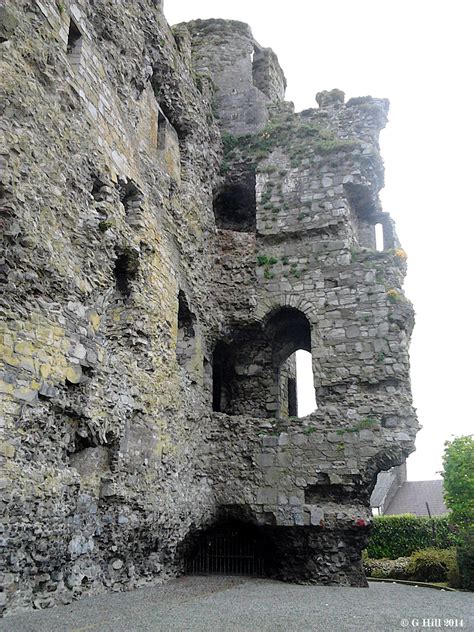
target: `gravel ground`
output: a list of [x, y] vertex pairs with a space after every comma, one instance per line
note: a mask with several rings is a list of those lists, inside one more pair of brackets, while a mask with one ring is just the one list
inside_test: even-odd
[[188, 632], [346, 632], [389, 632], [407, 629], [458, 629], [474, 631], [474, 598], [470, 593], [438, 591], [433, 589], [381, 583], [372, 583], [369, 589], [294, 585], [259, 579], [220, 577], [184, 577], [162, 586], [145, 588], [126, 593], [118, 593], [85, 598], [72, 604], [42, 611], [34, 611], [6, 618], [0, 624], [0, 631], [17, 632], [138, 632], [145, 631]]

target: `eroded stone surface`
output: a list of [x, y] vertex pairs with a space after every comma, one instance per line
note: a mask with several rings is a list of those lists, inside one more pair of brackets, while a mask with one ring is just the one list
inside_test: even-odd
[[[119, 591], [182, 572], [202, 530], [220, 523], [251, 524], [270, 542], [275, 560], [266, 570], [273, 576], [294, 581], [364, 585], [360, 554], [368, 534], [368, 498], [378, 472], [403, 461], [412, 449], [417, 426], [410, 395], [408, 349], [414, 314], [401, 289], [406, 263], [390, 218], [381, 210], [378, 193], [384, 182], [377, 137], [386, 120], [388, 101], [366, 97], [345, 102], [341, 90], [318, 93], [319, 108], [297, 114], [283, 101], [285, 81], [274, 52], [255, 43], [247, 25], [219, 20], [197, 21], [170, 29], [156, 0], [119, 5], [111, 0], [67, 2], [21, 0], [2, 13], [1, 71], [3, 96], [1, 174], [2, 274], [2, 438], [0, 442], [5, 561], [3, 604], [11, 608], [46, 607], [105, 589]], [[318, 411], [297, 420], [291, 393], [296, 349], [311, 350]], [[384, 226], [385, 250], [376, 252], [374, 224]]]

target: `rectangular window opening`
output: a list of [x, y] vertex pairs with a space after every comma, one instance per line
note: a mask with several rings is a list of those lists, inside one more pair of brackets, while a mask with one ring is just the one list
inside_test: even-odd
[[384, 234], [383, 225], [380, 223], [376, 223], [375, 226], [375, 237], [376, 251], [380, 251], [378, 252], [384, 251], [385, 247], [384, 246]]

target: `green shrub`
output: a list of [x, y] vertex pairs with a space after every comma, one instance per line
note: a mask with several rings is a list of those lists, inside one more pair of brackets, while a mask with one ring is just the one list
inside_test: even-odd
[[411, 578], [416, 581], [429, 582], [447, 582], [448, 578], [455, 581], [457, 570], [456, 552], [454, 548], [442, 550], [442, 549], [429, 548], [416, 552], [411, 556], [407, 571]]
[[464, 589], [474, 591], [474, 535], [472, 533], [464, 535], [457, 548], [457, 558], [459, 569], [459, 586]]
[[373, 530], [369, 542], [367, 551], [369, 558], [376, 559], [386, 558], [393, 559], [409, 556], [416, 551], [432, 547], [446, 549], [456, 545], [459, 540], [450, 526], [447, 516], [437, 517], [433, 519], [411, 515], [397, 515], [395, 516], [376, 516], [373, 521]]
[[395, 560], [387, 559], [371, 559], [364, 556], [363, 561], [364, 570], [367, 576], [376, 578], [389, 579], [400, 579], [405, 580], [409, 578], [407, 569], [410, 562], [410, 557], [401, 557]]

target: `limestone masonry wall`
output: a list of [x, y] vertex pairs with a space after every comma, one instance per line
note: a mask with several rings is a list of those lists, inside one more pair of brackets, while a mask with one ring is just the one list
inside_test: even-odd
[[[379, 471], [403, 462], [414, 446], [417, 424], [410, 393], [408, 349], [414, 313], [401, 288], [407, 264], [390, 217], [382, 211], [378, 196], [384, 180], [377, 135], [386, 122], [388, 101], [366, 97], [346, 101], [339, 89], [317, 94], [318, 108], [298, 113], [283, 99], [286, 82], [275, 53], [255, 42], [247, 24], [221, 20], [199, 20], [170, 29], [156, 0], [117, 4], [112, 0], [19, 0], [0, 7], [0, 69], [2, 97], [0, 176], [2, 247], [0, 258], [1, 368], [2, 560], [1, 608], [47, 607], [106, 589], [117, 591], [168, 578], [187, 570], [207, 529], [250, 526], [267, 541], [266, 574], [295, 581], [365, 585], [360, 559], [370, 529], [368, 498]], [[295, 407], [295, 351], [311, 351], [318, 411], [299, 419]], [[376, 250], [375, 224], [383, 226], [384, 250]]]

